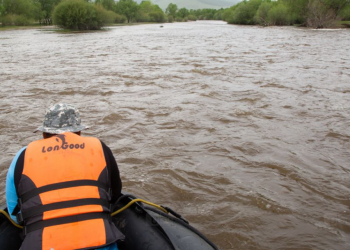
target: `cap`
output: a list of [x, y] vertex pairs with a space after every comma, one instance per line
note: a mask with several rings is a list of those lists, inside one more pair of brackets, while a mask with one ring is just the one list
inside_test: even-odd
[[43, 125], [38, 128], [33, 132], [41, 131], [46, 133], [55, 134], [60, 134], [66, 132], [78, 132], [84, 129], [86, 129], [89, 127], [81, 125], [80, 113], [78, 109], [71, 105], [67, 104], [59, 103], [49, 108], [46, 113], [44, 118]]

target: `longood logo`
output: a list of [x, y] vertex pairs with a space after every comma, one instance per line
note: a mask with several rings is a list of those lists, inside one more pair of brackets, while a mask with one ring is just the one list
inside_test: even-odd
[[46, 148], [46, 146], [43, 146], [42, 151], [42, 153], [45, 153], [53, 151], [57, 151], [63, 149], [63, 150], [72, 149], [70, 150], [77, 149], [84, 149], [85, 147], [85, 143], [81, 144], [71, 144], [67, 142], [66, 141], [65, 135], [57, 135], [56, 141], [59, 142], [60, 142], [61, 139], [61, 143], [62, 141], [61, 145], [50, 146]]

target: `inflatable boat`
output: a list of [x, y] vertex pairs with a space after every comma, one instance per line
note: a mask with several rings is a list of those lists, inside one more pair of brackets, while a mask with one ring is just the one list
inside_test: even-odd
[[[125, 235], [125, 240], [117, 243], [120, 250], [213, 250], [219, 250], [216, 246], [202, 234], [194, 228], [180, 215], [171, 209], [148, 202], [129, 194], [125, 194], [119, 198], [114, 206], [112, 216], [113, 221], [118, 229]], [[2, 206], [0, 216], [0, 248], [6, 250], [19, 250], [22, 242], [21, 234], [22, 230], [19, 225], [14, 224], [8, 216], [6, 208]]]

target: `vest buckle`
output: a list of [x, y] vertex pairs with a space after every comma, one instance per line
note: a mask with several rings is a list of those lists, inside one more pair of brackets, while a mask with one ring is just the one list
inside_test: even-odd
[[16, 214], [17, 221], [21, 226], [23, 224], [24, 220], [22, 213], [21, 212]]
[[27, 228], [25, 225], [23, 228], [23, 233], [22, 231], [23, 237], [24, 238], [27, 234]]
[[22, 203], [23, 205], [22, 201], [23, 200], [19, 197], [17, 201], [18, 208], [21, 209], [22, 207]]
[[17, 222], [21, 225], [23, 224], [24, 220], [21, 210], [22, 206], [22, 202], [21, 198], [18, 198], [18, 204], [17, 202], [18, 209], [19, 211], [15, 214], [16, 216]]

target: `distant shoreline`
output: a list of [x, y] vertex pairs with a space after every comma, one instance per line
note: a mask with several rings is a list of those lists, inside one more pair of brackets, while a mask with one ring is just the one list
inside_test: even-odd
[[84, 32], [92, 32], [103, 31], [107, 29], [109, 28], [107, 27], [127, 26], [131, 26], [149, 24], [156, 24], [163, 25], [164, 23], [163, 24], [161, 23], [141, 22], [143, 23], [130, 23], [116, 24], [112, 24], [105, 26], [100, 30], [81, 31], [77, 30], [72, 30], [60, 28], [58, 26], [54, 25], [50, 25], [46, 26], [47, 25], [41, 25], [37, 24], [25, 26], [6, 26], [4, 27], [0, 26], [0, 32], [2, 31], [13, 30], [17, 30], [36, 29], [40, 29], [49, 31], [66, 32], [75, 32], [79, 33]]
[[[31, 25], [27, 26], [8, 26], [2, 27], [0, 24], [0, 31], [17, 30], [38, 29], [40, 29], [50, 31], [66, 33], [78, 33], [93, 32], [104, 31], [108, 30], [108, 27], [129, 26], [141, 25], [152, 24], [157, 24], [161, 26], [165, 24], [170, 24], [172, 23], [168, 23], [146, 22], [140, 22], [136, 23], [124, 23], [120, 24], [116, 23], [117, 24], [111, 24], [104, 27], [100, 30], [81, 31], [77, 30], [72, 30], [60, 28], [54, 25], [50, 25], [48, 26], [36, 24]], [[350, 28], [350, 21], [340, 21], [337, 26], [333, 28], [328, 28], [331, 29], [346, 29]], [[200, 22], [203, 21], [203, 22], [207, 21], [219, 21], [226, 22], [222, 20], [196, 20]], [[240, 26], [259, 26], [261, 25], [238, 25]], [[311, 27], [301, 27], [299, 28], [313, 29], [315, 29]], [[287, 26], [267, 26], [270, 27], [289, 27]], [[184, 23], [182, 22], [172, 22], [175, 23]], [[228, 24], [231, 25], [237, 25], [239, 24]], [[191, 22], [193, 21], [189, 21], [187, 22]], [[295, 26], [293, 27], [297, 27], [299, 26]]]

